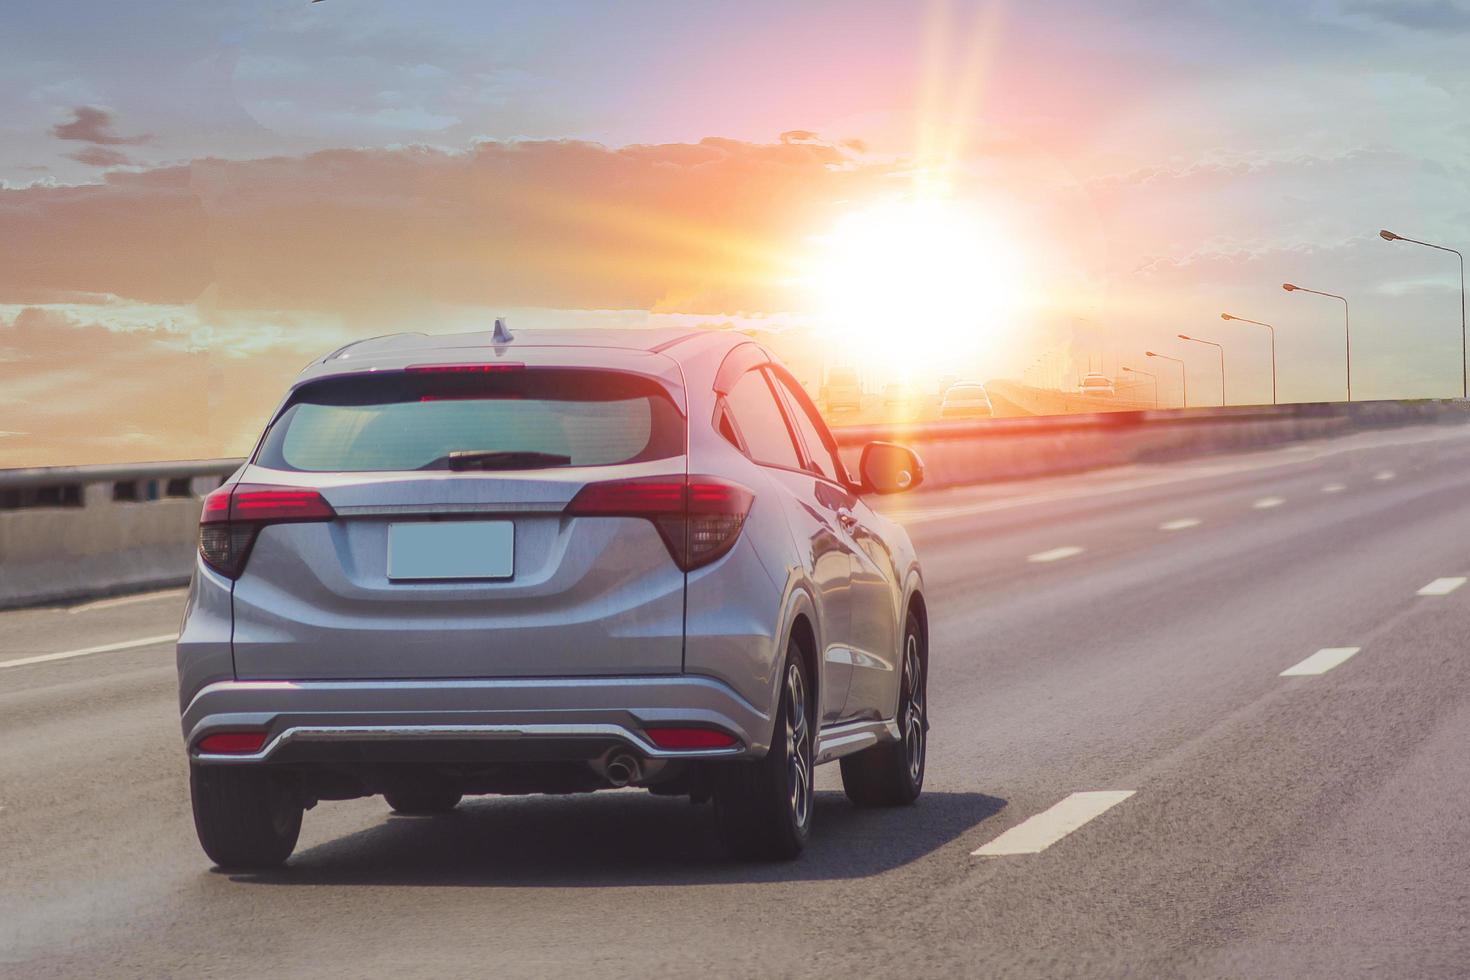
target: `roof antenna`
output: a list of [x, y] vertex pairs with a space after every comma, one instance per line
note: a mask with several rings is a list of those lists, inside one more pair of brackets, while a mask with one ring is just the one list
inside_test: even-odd
[[509, 329], [504, 318], [496, 318], [492, 338], [492, 342], [498, 346], [506, 344], [514, 340], [514, 336]]

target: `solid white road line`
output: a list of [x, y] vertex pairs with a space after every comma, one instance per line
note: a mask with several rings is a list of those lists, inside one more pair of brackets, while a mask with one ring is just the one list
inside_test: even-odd
[[50, 662], [104, 653], [140, 648], [174, 642], [178, 638], [178, 634], [166, 634], [68, 651], [41, 655], [5, 661], [0, 661], [0, 669]]
[[1384, 470], [1375, 474], [1373, 478], [1378, 481], [1388, 481], [1394, 479], [1396, 475], [1394, 471], [1390, 470]]
[[1258, 500], [1253, 503], [1253, 508], [1259, 510], [1275, 508], [1281, 505], [1285, 502], [1284, 498], [1278, 497], [1266, 497]]
[[1416, 595], [1423, 596], [1442, 596], [1447, 595], [1464, 585], [1467, 581], [1467, 577], [1442, 577], [1434, 580], [1419, 590]]
[[1064, 546], [1030, 555], [1027, 560], [1033, 563], [1042, 563], [1051, 562], [1075, 556], [1082, 553], [1084, 548], [1076, 546]]
[[1360, 651], [1360, 647], [1341, 647], [1337, 648], [1324, 648], [1301, 662], [1281, 672], [1280, 676], [1309, 676], [1323, 674], [1341, 664]]
[[1133, 795], [1135, 790], [1120, 791], [1097, 791], [1073, 793], [1049, 809], [1030, 818], [972, 852], [972, 856], [1000, 856], [1039, 853], [1100, 815]]
[[1158, 529], [1162, 531], [1173, 531], [1191, 528], [1201, 524], [1201, 520], [1196, 518], [1182, 518], [1165, 522], [1159, 525]]
[[188, 590], [184, 588], [180, 588], [123, 596], [89, 602], [74, 606], [67, 607], [66, 611], [70, 614], [113, 608], [140, 603], [185, 596]]
[[1341, 483], [1330, 483], [1325, 485], [1321, 488], [1321, 492], [1328, 493], [1335, 493], [1340, 492], [1346, 489], [1345, 485]]

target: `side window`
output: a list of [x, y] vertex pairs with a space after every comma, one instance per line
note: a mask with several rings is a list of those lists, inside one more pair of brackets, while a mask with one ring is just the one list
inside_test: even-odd
[[800, 468], [800, 461], [789, 429], [779, 407], [774, 393], [761, 372], [754, 370], [746, 373], [737, 381], [726, 397], [734, 421], [745, 441], [750, 455], [756, 462], [792, 468]]
[[823, 439], [819, 421], [811, 417], [805, 406], [804, 401], [793, 392], [791, 384], [783, 377], [775, 376], [773, 380], [782, 389], [789, 412], [799, 432], [815, 470], [828, 479], [839, 483], [843, 482], [838, 475], [842, 470]]
[[742, 449], [739, 437], [734, 430], [728, 409], [722, 406], [718, 413], [718, 419], [716, 427], [718, 433], [733, 446], [738, 449]]

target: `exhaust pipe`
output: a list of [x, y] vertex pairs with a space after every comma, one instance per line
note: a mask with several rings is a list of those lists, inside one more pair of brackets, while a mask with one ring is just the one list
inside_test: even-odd
[[613, 787], [618, 788], [626, 786], [637, 781], [641, 775], [641, 766], [636, 756], [625, 752], [616, 754], [607, 760], [603, 767], [603, 775]]

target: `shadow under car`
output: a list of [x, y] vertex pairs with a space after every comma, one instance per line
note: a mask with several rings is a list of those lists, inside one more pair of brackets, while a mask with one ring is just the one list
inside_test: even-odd
[[284, 870], [230, 875], [234, 881], [278, 885], [402, 885], [406, 886], [587, 887], [853, 879], [876, 875], [912, 862], [969, 833], [1005, 806], [1005, 800], [977, 793], [926, 792], [913, 806], [867, 810], [852, 806], [840, 792], [817, 793], [812, 835], [803, 856], [789, 863], [747, 864], [727, 858], [713, 833], [714, 807], [632, 791], [571, 796], [469, 798], [450, 814], [432, 817], [386, 816], [382, 824], [297, 853]]

